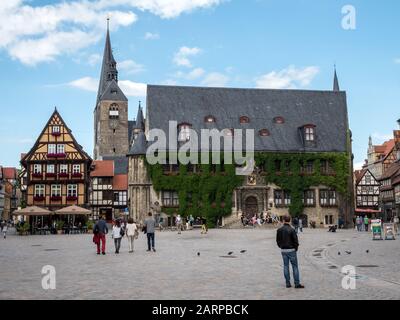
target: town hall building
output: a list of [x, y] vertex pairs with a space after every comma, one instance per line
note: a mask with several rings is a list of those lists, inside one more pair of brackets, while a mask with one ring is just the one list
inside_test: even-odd
[[[230, 225], [238, 222], [242, 216], [251, 217], [256, 214], [265, 216], [274, 214], [280, 217], [289, 214], [303, 217], [305, 223], [314, 222], [317, 227], [337, 224], [340, 218], [346, 225], [351, 226], [354, 203], [351, 133], [349, 127], [346, 92], [340, 90], [335, 69], [333, 89], [324, 91], [218, 88], [148, 85], [145, 117], [140, 104], [135, 121], [128, 121], [128, 100], [118, 85], [118, 68], [112, 52], [109, 30], [107, 32], [106, 41], [96, 105], [94, 113], [94, 160], [126, 159], [128, 178], [128, 199], [129, 215], [141, 222], [150, 210], [157, 216], [164, 215], [168, 217], [178, 214], [185, 216], [206, 216], [211, 224], [220, 223]], [[146, 151], [154, 142], [149, 141], [149, 132], [153, 129], [162, 129], [168, 136], [170, 120], [178, 123], [174, 138], [179, 146], [191, 140], [190, 132], [195, 132], [200, 136], [201, 129], [214, 129], [223, 130], [233, 137], [235, 129], [254, 129], [255, 165], [254, 171], [248, 176], [236, 176], [235, 165], [221, 163], [215, 164], [190, 163], [186, 165], [173, 163], [167, 158], [165, 163], [149, 164], [146, 158]], [[168, 148], [159, 151], [169, 152]]]

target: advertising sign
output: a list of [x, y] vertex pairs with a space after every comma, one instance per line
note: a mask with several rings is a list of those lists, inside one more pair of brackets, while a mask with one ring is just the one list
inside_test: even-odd
[[382, 235], [382, 224], [380, 219], [376, 219], [371, 221], [371, 225], [373, 237], [373, 240], [383, 240]]
[[384, 230], [385, 240], [395, 240], [395, 227], [393, 223], [385, 223], [383, 226]]

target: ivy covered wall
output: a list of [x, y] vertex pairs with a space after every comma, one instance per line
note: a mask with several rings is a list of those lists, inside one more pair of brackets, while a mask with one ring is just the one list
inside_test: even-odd
[[[179, 192], [179, 208], [163, 208], [163, 212], [170, 214], [178, 213], [182, 215], [206, 216], [213, 225], [219, 217], [231, 215], [233, 190], [242, 185], [245, 177], [235, 175], [235, 165], [219, 165], [203, 164], [199, 165], [199, 173], [187, 172], [187, 165], [179, 165], [179, 172], [166, 175], [163, 171], [163, 166], [159, 164], [151, 165], [147, 163], [148, 172], [156, 192], [166, 190]], [[302, 200], [303, 192], [313, 186], [324, 185], [334, 189], [346, 199], [348, 192], [349, 165], [350, 161], [348, 155], [343, 153], [255, 153], [256, 166], [265, 180], [265, 184], [274, 183], [282, 189], [290, 192], [291, 197], [290, 214], [294, 216], [303, 213], [303, 205]], [[333, 174], [322, 174], [320, 165], [323, 160], [328, 161], [333, 170]], [[307, 174], [301, 169], [311, 162], [313, 166], [313, 174]], [[276, 168], [279, 163], [281, 168]]]

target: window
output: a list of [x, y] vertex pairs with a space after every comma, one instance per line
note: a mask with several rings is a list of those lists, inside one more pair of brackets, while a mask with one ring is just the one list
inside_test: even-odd
[[77, 185], [75, 184], [69, 184], [71, 185], [67, 185], [67, 197], [77, 197]]
[[288, 191], [284, 192], [284, 204], [285, 206], [289, 206], [291, 203], [291, 199], [290, 192], [286, 192]]
[[225, 136], [232, 137], [234, 136], [234, 129], [230, 128], [226, 129], [224, 129], [223, 132]]
[[109, 118], [112, 119], [118, 119], [119, 117], [119, 112], [118, 105], [114, 104], [110, 106], [109, 111]]
[[52, 174], [56, 173], [55, 172], [55, 165], [51, 164], [49, 164], [48, 166], [47, 164], [47, 168], [46, 172]]
[[51, 185], [51, 197], [61, 197], [61, 185]]
[[55, 154], [56, 152], [56, 145], [54, 144], [49, 144], [48, 147], [48, 154]]
[[34, 196], [37, 197], [44, 197], [45, 193], [45, 185], [39, 184], [41, 185], [35, 185]]
[[215, 117], [210, 115], [208, 116], [206, 116], [204, 121], [207, 123], [215, 123], [216, 121]]
[[241, 116], [240, 119], [240, 123], [243, 124], [249, 123], [250, 121], [249, 117], [245, 116]]
[[179, 200], [178, 193], [174, 191], [163, 191], [163, 205], [166, 206], [179, 206]]
[[332, 190], [320, 190], [320, 205], [323, 206], [336, 206], [337, 203], [336, 198], [336, 191]]
[[333, 215], [325, 215], [325, 224], [328, 225], [330, 224], [331, 226], [333, 223]]
[[313, 174], [314, 170], [314, 162], [311, 160], [308, 161], [303, 165], [301, 169], [302, 169], [302, 173], [309, 174]]
[[34, 164], [34, 166], [33, 173], [36, 174], [40, 174], [42, 172], [42, 168], [41, 164]]
[[61, 164], [60, 167], [60, 173], [66, 174], [67, 172], [68, 174], [68, 165], [66, 164]]
[[370, 175], [366, 175], [365, 178], [365, 183], [367, 184], [371, 184], [371, 176]]
[[73, 174], [77, 174], [80, 173], [81, 165], [79, 164], [74, 164], [73, 167]]
[[52, 133], [60, 133], [60, 126], [53, 126], [52, 129]]
[[308, 126], [304, 126], [304, 129], [305, 141], [310, 142], [311, 142], [315, 141], [315, 126], [311, 125], [306, 125]]
[[283, 197], [283, 191], [281, 190], [275, 190], [274, 193], [274, 200], [275, 206], [280, 206], [282, 205]]
[[284, 118], [280, 116], [279, 116], [277, 117], [276, 117], [273, 119], [274, 123], [279, 124], [284, 124], [285, 122]]
[[57, 154], [64, 154], [65, 152], [65, 145], [63, 144], [58, 144], [57, 147]]
[[190, 131], [192, 126], [189, 124], [186, 123], [179, 125], [179, 129], [178, 140], [180, 142], [185, 142], [190, 140]]
[[269, 130], [266, 129], [262, 129], [259, 131], [259, 135], [263, 137], [270, 136], [270, 134]]
[[315, 190], [306, 190], [305, 192], [304, 190], [303, 200], [303, 204], [306, 206], [315, 206]]

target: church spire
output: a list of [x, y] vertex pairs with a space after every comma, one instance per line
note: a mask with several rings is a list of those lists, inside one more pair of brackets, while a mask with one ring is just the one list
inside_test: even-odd
[[134, 128], [134, 130], [138, 132], [139, 131], [144, 131], [145, 127], [143, 112], [141, 105], [141, 103], [139, 100], [139, 104], [138, 111]]
[[106, 41], [104, 50], [100, 80], [98, 94], [98, 101], [111, 81], [114, 80], [118, 83], [118, 73], [116, 65], [117, 65], [113, 55], [111, 43], [110, 36], [109, 26], [110, 18], [107, 18], [107, 26]]
[[339, 83], [336, 70], [336, 66], [335, 64], [334, 71], [334, 76], [333, 91], [338, 92], [340, 91]]

